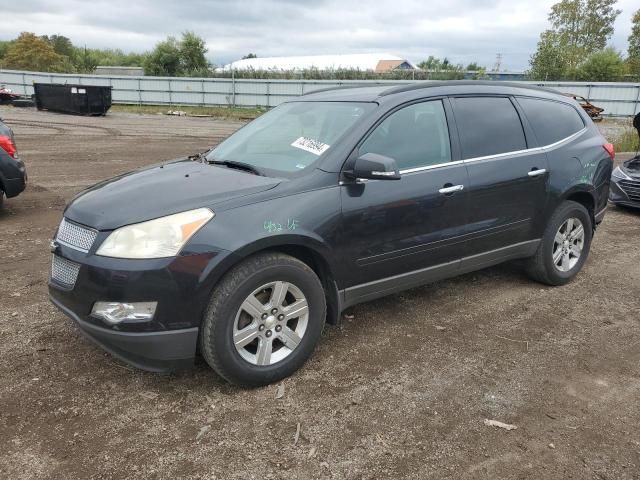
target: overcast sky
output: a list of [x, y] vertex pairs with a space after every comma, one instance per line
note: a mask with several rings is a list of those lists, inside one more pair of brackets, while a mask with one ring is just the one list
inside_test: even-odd
[[[368, 2], [361, 0], [315, 0], [309, 1], [283, 0], [108, 0], [23, 0], [7, 4], [10, 11], [0, 23], [0, 40], [15, 38], [22, 30], [41, 34], [60, 34], [69, 37], [76, 44], [91, 47], [120, 48], [126, 51], [145, 51], [168, 35], [179, 35], [182, 31], [192, 30], [207, 40], [208, 58], [216, 64], [228, 63], [252, 51], [262, 57], [271, 56], [387, 52], [418, 62], [430, 55], [449, 58], [456, 63], [477, 62], [491, 68], [499, 51], [503, 56], [502, 69], [519, 70], [527, 68], [529, 56], [534, 50], [540, 32], [547, 27], [547, 15], [554, 0], [377, 0]], [[622, 9], [611, 44], [621, 50], [626, 50], [632, 12], [640, 6], [637, 0], [618, 0], [618, 8]]]

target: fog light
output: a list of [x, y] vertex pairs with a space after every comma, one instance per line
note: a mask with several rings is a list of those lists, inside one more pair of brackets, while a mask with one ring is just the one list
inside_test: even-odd
[[156, 310], [157, 302], [144, 302], [130, 303], [108, 302], [96, 302], [93, 307], [91, 315], [102, 319], [111, 324], [116, 324], [125, 321], [148, 321], [152, 319]]

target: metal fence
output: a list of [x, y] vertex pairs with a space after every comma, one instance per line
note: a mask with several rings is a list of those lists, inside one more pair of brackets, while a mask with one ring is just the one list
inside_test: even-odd
[[[412, 81], [380, 80], [284, 80], [258, 79], [210, 78], [147, 77], [59, 74], [0, 70], [0, 82], [18, 94], [33, 95], [33, 82], [113, 86], [112, 97], [114, 103], [133, 104], [214, 106], [218, 105], [246, 107], [272, 107], [306, 93], [325, 88], [343, 85], [374, 85], [412, 83]], [[605, 114], [613, 116], [630, 116], [640, 112], [640, 83], [590, 82], [520, 82], [550, 87], [563, 92], [572, 93], [582, 96], [605, 109]]]

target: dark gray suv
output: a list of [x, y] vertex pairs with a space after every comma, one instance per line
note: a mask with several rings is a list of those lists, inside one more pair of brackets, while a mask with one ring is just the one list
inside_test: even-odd
[[118, 357], [146, 369], [160, 371], [192, 364], [197, 350], [224, 379], [243, 385], [259, 385], [279, 380], [299, 368], [318, 344], [325, 321], [335, 324], [346, 307], [416, 286], [515, 259], [524, 259], [531, 277], [550, 285], [563, 285], [579, 273], [587, 258], [594, 230], [605, 214], [614, 152], [576, 101], [549, 90], [499, 82], [444, 82], [413, 85], [340, 89], [309, 94], [283, 104], [255, 120], [210, 151], [133, 172], [89, 188], [69, 203], [52, 245], [51, 300], [93, 340]]

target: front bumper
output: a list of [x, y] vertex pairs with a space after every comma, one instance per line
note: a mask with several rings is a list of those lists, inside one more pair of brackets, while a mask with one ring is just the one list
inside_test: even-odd
[[[109, 258], [81, 252], [59, 244], [53, 254], [80, 266], [73, 286], [64, 285], [51, 277], [49, 281], [49, 294], [51, 302], [75, 322], [85, 336], [113, 355], [139, 368], [159, 372], [168, 371], [193, 365], [196, 354], [199, 327], [212, 290], [228, 261], [232, 261], [230, 253], [224, 250], [180, 256], [174, 258], [147, 260], [130, 260]], [[158, 302], [153, 319], [149, 321], [125, 321], [112, 325], [90, 314], [97, 301], [110, 302]]]
[[167, 372], [189, 367], [193, 365], [195, 355], [199, 329], [197, 327], [185, 329], [156, 332], [125, 332], [110, 330], [96, 326], [83, 320], [71, 310], [54, 298], [50, 297], [53, 304], [75, 322], [84, 336], [114, 356], [140, 369], [155, 372]]
[[15, 197], [25, 190], [28, 178], [25, 165], [21, 160], [16, 160], [3, 153], [2, 154], [7, 158], [0, 159], [0, 179], [7, 198]]
[[609, 201], [614, 204], [619, 205], [640, 208], [640, 180], [625, 180], [612, 176], [612, 178], [609, 193]]

